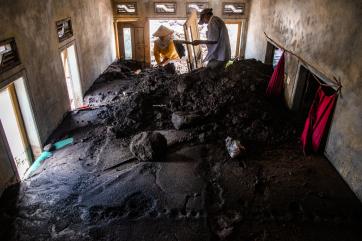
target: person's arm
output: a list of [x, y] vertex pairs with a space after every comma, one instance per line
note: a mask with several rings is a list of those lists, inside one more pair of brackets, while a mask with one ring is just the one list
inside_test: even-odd
[[166, 58], [164, 58], [162, 62], [157, 65], [162, 66], [163, 66], [167, 65], [170, 61], [170, 59]]
[[217, 44], [218, 42], [219, 41], [209, 40], [194, 40], [192, 43], [192, 45], [208, 44]]
[[194, 45], [205, 44], [217, 44], [219, 40], [220, 36], [220, 30], [216, 22], [214, 21], [208, 25], [208, 29], [207, 40], [195, 40], [191, 43]]
[[182, 44], [192, 44], [192, 42], [184, 40], [174, 40], [174, 42]]
[[216, 44], [217, 42], [218, 41], [204, 40], [195, 40], [191, 42], [190, 41], [180, 40], [176, 40], [174, 41], [182, 44], [200, 45], [201, 44]]
[[156, 61], [159, 66], [161, 62], [160, 57], [161, 59], [161, 57], [160, 53], [159, 48], [155, 42], [154, 47], [154, 56]]

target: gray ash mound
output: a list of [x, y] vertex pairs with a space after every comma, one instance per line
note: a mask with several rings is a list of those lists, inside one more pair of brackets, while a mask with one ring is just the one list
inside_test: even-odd
[[[121, 93], [120, 101], [113, 104], [109, 110], [112, 117], [109, 121], [113, 127], [113, 131], [120, 137], [126, 137], [136, 134], [141, 131], [160, 129], [170, 129], [174, 128], [171, 121], [172, 114], [176, 112], [197, 113], [203, 121], [198, 121], [195, 125], [187, 127], [195, 134], [203, 135], [209, 140], [218, 140], [222, 141], [228, 136], [242, 140], [243, 143], [268, 145], [277, 144], [295, 137], [295, 130], [289, 122], [288, 113], [282, 103], [269, 99], [265, 95], [265, 90], [269, 79], [273, 71], [271, 67], [255, 60], [243, 60], [235, 62], [226, 68], [213, 71], [203, 68], [184, 75], [177, 75], [171, 65], [165, 68], [145, 69], [136, 74], [134, 69], [128, 67], [129, 63], [116, 62], [110, 66], [106, 72], [108, 77], [102, 81], [112, 81], [112, 71], [129, 70], [124, 72], [124, 79], [132, 80], [129, 88]], [[133, 62], [133, 66], [138, 66]]]

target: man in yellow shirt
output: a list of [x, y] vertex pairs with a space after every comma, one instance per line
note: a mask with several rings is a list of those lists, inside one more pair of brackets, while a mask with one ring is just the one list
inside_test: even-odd
[[174, 31], [169, 29], [165, 26], [161, 25], [158, 29], [153, 35], [154, 37], [158, 37], [158, 38], [154, 43], [154, 56], [156, 61], [159, 66], [164, 66], [168, 64], [171, 60], [176, 60], [180, 59], [173, 40], [173, 35]]

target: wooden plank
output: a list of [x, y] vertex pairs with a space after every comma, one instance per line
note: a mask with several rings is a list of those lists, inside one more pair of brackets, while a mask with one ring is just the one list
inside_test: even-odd
[[117, 59], [120, 59], [121, 56], [120, 51], [119, 34], [118, 29], [118, 24], [116, 20], [114, 23], [114, 26], [115, 37], [116, 51], [116, 55]]
[[145, 52], [146, 50], [144, 42], [144, 28], [143, 28], [138, 27], [134, 28], [134, 37], [135, 59], [138, 61], [144, 62], [146, 61], [145, 56]]
[[[198, 21], [197, 14], [196, 10], [192, 11], [192, 12], [187, 20], [184, 25], [185, 39], [186, 41], [191, 42], [194, 40], [198, 40], [200, 39], [200, 35], [198, 27]], [[187, 45], [188, 55], [189, 66], [190, 70], [196, 69], [202, 67], [202, 52], [201, 47], [200, 45], [196, 46], [191, 45]]]

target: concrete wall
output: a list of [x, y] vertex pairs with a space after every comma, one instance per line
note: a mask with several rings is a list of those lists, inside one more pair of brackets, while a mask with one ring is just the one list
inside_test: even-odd
[[69, 108], [69, 102], [60, 54], [55, 22], [71, 16], [77, 52], [83, 93], [90, 87], [96, 78], [115, 58], [113, 25], [112, 24], [112, 6], [110, 0], [39, 0], [35, 1], [21, 0], [1, 0], [0, 5], [0, 40], [8, 38], [15, 37], [21, 61], [26, 70], [30, 96], [32, 100], [35, 117], [39, 130], [40, 139], [43, 143], [61, 121], [64, 115]]
[[[267, 42], [264, 36], [264, 31], [271, 37], [285, 47], [299, 55], [330, 79], [335, 76], [341, 79], [343, 87], [341, 96], [339, 97], [326, 149], [326, 155], [331, 162], [362, 201], [362, 79], [362, 33], [360, 25], [362, 21], [362, 2], [358, 0], [317, 0], [311, 1], [289, 0], [252, 0], [247, 41], [246, 58], [254, 58], [264, 61]], [[293, 105], [293, 88], [295, 84], [299, 61], [296, 58], [288, 55], [286, 69], [287, 74], [286, 87], [286, 99], [289, 106]]]
[[[24, 0], [1, 0], [0, 5], [0, 40], [15, 37], [22, 65], [25, 70], [28, 89], [41, 142], [44, 143], [48, 137], [58, 125], [69, 108], [69, 102], [63, 68], [60, 56], [60, 52], [55, 22], [65, 18], [71, 17], [74, 31], [74, 42], [76, 47], [82, 86], [82, 92], [85, 93], [99, 75], [115, 58], [115, 46], [114, 37], [112, 4], [110, 0], [38, 0], [34, 1]], [[5, 158], [4, 150], [0, 148], [0, 176], [6, 178], [7, 180], [0, 179], [0, 191], [9, 178], [8, 174], [14, 175]], [[5, 79], [0, 79], [0, 81], [8, 81]]]

